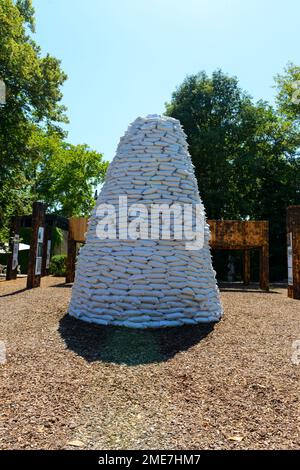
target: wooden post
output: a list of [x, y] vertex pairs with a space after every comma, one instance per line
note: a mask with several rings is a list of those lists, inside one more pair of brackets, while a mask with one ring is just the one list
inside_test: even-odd
[[245, 285], [249, 285], [250, 281], [250, 251], [249, 249], [245, 249], [243, 255], [243, 277], [244, 283]]
[[76, 253], [76, 241], [71, 239], [70, 238], [70, 234], [69, 232], [68, 245], [67, 261], [66, 272], [66, 283], [70, 283], [74, 282], [75, 277], [75, 273]]
[[70, 217], [69, 220], [68, 243], [67, 267], [66, 270], [66, 283], [70, 283], [74, 282], [75, 276], [75, 269], [77, 250], [77, 243], [85, 243], [85, 236], [87, 229], [88, 219], [85, 217]]
[[300, 205], [296, 206], [289, 206], [287, 209], [287, 238], [288, 260], [288, 296], [294, 299], [300, 300]]
[[260, 255], [260, 288], [263, 290], [269, 291], [269, 221], [262, 221], [263, 224], [262, 229], [262, 238], [264, 241], [259, 251]]
[[33, 202], [32, 223], [32, 231], [31, 242], [30, 246], [28, 267], [27, 284], [27, 288], [32, 288], [39, 287], [40, 285], [42, 269], [43, 247], [44, 234], [45, 224], [45, 205], [40, 202]]
[[260, 249], [260, 288], [263, 290], [269, 291], [269, 249], [268, 245], [263, 245]]
[[11, 218], [10, 234], [9, 241], [9, 252], [7, 264], [6, 280], [13, 280], [17, 278], [18, 262], [16, 264], [17, 256], [18, 242], [17, 237], [19, 237], [20, 225], [20, 217], [16, 216]]

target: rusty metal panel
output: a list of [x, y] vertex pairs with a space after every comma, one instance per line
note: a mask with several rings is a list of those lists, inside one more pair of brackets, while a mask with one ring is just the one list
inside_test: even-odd
[[249, 221], [227, 220], [208, 220], [208, 224], [210, 225], [211, 235], [211, 239], [210, 243], [213, 248], [226, 249], [235, 249], [256, 248], [268, 245], [268, 221]]
[[[227, 220], [207, 220], [208, 224], [210, 225], [211, 235], [210, 243], [213, 248], [234, 249], [239, 249], [260, 247], [268, 244], [268, 221], [249, 221]], [[73, 217], [69, 219], [69, 238], [78, 242], [84, 242], [87, 229], [88, 218], [84, 217]]]

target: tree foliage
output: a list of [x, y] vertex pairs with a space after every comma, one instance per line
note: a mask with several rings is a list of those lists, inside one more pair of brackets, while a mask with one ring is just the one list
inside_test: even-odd
[[[209, 218], [240, 219], [266, 219], [270, 221], [271, 262], [272, 273], [275, 277], [286, 274], [280, 266], [285, 266], [285, 224], [286, 206], [299, 203], [299, 183], [300, 171], [298, 153], [300, 142], [299, 130], [293, 121], [286, 115], [282, 116], [282, 109], [275, 109], [267, 103], [262, 101], [254, 103], [250, 96], [240, 89], [236, 78], [229, 77], [218, 70], [210, 77], [204, 72], [187, 77], [180, 87], [173, 93], [171, 102], [166, 105], [166, 113], [180, 120], [187, 134], [199, 187]], [[282, 83], [278, 95], [283, 107]], [[277, 265], [281, 268], [276, 272]]]
[[275, 86], [277, 89], [277, 95], [276, 99], [278, 110], [284, 119], [288, 119], [292, 121], [296, 125], [300, 125], [300, 66], [297, 66], [292, 63], [288, 63], [282, 74], [278, 74], [275, 78]]
[[48, 209], [54, 212], [67, 217], [73, 216], [88, 215], [94, 204], [94, 191], [96, 186], [103, 180], [108, 164], [102, 160], [102, 155], [97, 152], [90, 149], [86, 144], [80, 145], [73, 145], [61, 140], [56, 134], [49, 135], [49, 133], [41, 137], [41, 135], [35, 136], [36, 140], [32, 143], [32, 147], [41, 153], [39, 164], [35, 171], [33, 179], [32, 191], [36, 199], [43, 201], [48, 205]]
[[[50, 209], [71, 215], [86, 212], [91, 203], [93, 186], [101, 182], [106, 166], [102, 161], [102, 155], [92, 151], [85, 145], [73, 146], [65, 142], [66, 135], [60, 124], [67, 122], [66, 109], [62, 104], [62, 86], [68, 76], [61, 70], [60, 61], [51, 55], [42, 56], [40, 48], [33, 39], [35, 19], [31, 0], [0, 0], [0, 78], [6, 84], [6, 104], [0, 108], [0, 242], [7, 240], [9, 219], [12, 214], [25, 214], [29, 212], [33, 200], [40, 198], [48, 204]], [[47, 188], [49, 178], [46, 169], [53, 172], [51, 186]], [[72, 211], [71, 202], [67, 203], [68, 197], [74, 201], [74, 210]], [[77, 186], [72, 188], [72, 179]], [[52, 145], [52, 152], [48, 152]]]

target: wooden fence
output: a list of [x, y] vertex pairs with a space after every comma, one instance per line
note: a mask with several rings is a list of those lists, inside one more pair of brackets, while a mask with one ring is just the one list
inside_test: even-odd
[[[250, 250], [254, 249], [258, 249], [260, 254], [260, 287], [265, 290], [269, 290], [269, 226], [268, 221], [247, 221], [225, 220], [208, 220], [211, 232], [211, 239], [210, 244], [213, 249], [224, 250], [242, 250], [244, 254], [243, 260], [244, 282], [247, 285], [250, 281]], [[84, 243], [88, 219], [83, 217], [77, 218], [74, 217], [69, 219], [68, 257], [67, 268], [66, 282], [70, 283], [74, 281], [75, 271], [76, 247], [77, 243]]]

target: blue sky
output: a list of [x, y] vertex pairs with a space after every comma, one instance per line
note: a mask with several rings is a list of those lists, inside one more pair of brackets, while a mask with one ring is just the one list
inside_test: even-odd
[[256, 99], [262, 98], [272, 101], [274, 96], [273, 77], [282, 70], [288, 61], [300, 64], [299, 36], [300, 0], [191, 0], [33, 0], [36, 11], [36, 41], [41, 45], [43, 53], [48, 52], [61, 60], [63, 70], [70, 76], [63, 88], [65, 104], [68, 108], [70, 123], [67, 127], [69, 133], [68, 140], [73, 143], [87, 143], [93, 148], [104, 153], [105, 159], [112, 160], [120, 137], [125, 131], [129, 123], [139, 115], [164, 112], [164, 102], [170, 100], [173, 91], [187, 75], [203, 70], [209, 73], [218, 68], [239, 78], [240, 85]]

